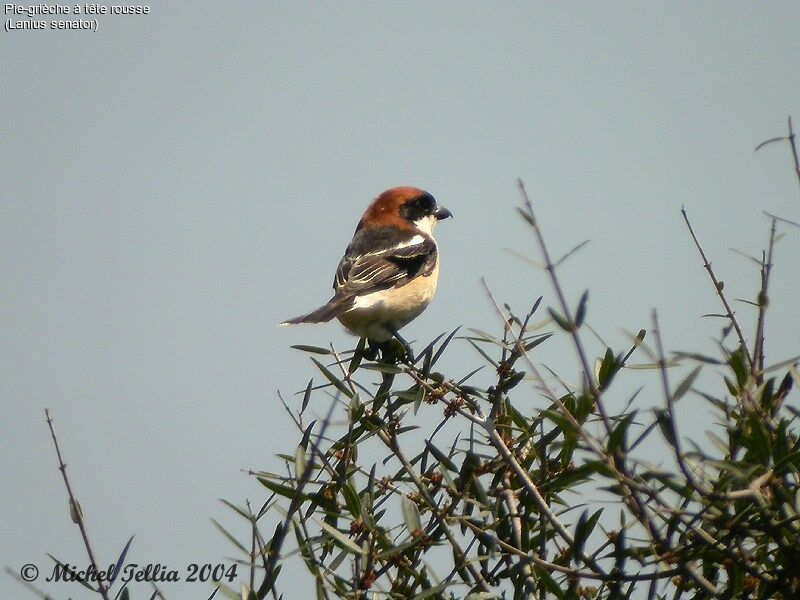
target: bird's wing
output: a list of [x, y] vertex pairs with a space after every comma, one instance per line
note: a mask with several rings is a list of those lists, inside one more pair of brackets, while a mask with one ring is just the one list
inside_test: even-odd
[[358, 233], [348, 248], [337, 269], [334, 284], [337, 297], [350, 297], [361, 294], [369, 293], [394, 286], [401, 286], [419, 275], [427, 275], [434, 269], [437, 258], [437, 245], [428, 235], [416, 234], [406, 234], [400, 235], [384, 233], [384, 239], [368, 239], [381, 234], [379, 229], [378, 233], [368, 232], [360, 238]]

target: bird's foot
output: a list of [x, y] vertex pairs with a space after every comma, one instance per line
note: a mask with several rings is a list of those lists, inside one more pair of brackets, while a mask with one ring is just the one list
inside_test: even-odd
[[367, 340], [367, 345], [362, 351], [362, 355], [366, 360], [373, 361], [377, 359], [379, 351], [381, 350], [381, 344], [377, 343], [372, 340]]
[[[369, 349], [377, 354], [377, 350], [380, 349], [381, 355], [381, 362], [389, 364], [395, 364], [400, 363], [413, 364], [414, 360], [413, 352], [408, 344], [395, 339], [391, 339], [384, 342], [376, 343]], [[365, 349], [365, 357], [367, 351]]]
[[404, 358], [403, 362], [405, 362], [412, 365], [415, 361], [413, 352], [409, 343], [399, 334], [397, 330], [391, 329], [395, 341], [399, 343], [402, 347], [404, 351]]

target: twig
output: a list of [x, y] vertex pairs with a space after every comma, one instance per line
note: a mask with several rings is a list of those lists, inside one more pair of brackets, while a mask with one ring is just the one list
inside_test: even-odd
[[773, 265], [772, 260], [775, 241], [776, 227], [776, 220], [773, 218], [771, 222], [770, 236], [767, 253], [762, 253], [761, 270], [761, 288], [758, 295], [758, 318], [753, 353], [754, 360], [752, 365], [751, 372], [755, 379], [757, 384], [761, 384], [763, 379], [764, 361], [764, 331], [766, 310], [769, 302], [768, 295], [768, 287], [771, 270]]
[[798, 153], [796, 143], [796, 135], [793, 129], [793, 123], [790, 115], [787, 119], [788, 130], [789, 132], [787, 136], [774, 137], [758, 144], [755, 149], [756, 152], [768, 145], [777, 142], [784, 141], [788, 141], [789, 143], [792, 156], [794, 169], [799, 183], [800, 183], [800, 161], [798, 158]]
[[708, 259], [690, 223], [686, 210], [682, 207], [681, 212], [688, 229], [699, 252], [703, 261], [703, 265], [710, 277], [714, 286], [716, 292], [719, 297], [736, 332], [740, 342], [748, 367], [752, 368], [753, 361], [746, 343], [744, 335], [732, 309], [723, 291], [723, 284], [718, 280]]
[[771, 213], [767, 211], [763, 211], [763, 213], [772, 219], [775, 219], [776, 221], [791, 225], [795, 227], [800, 227], [800, 223], [792, 220], [780, 217]]
[[[60, 471], [68, 494], [70, 506], [70, 512], [73, 520], [78, 526], [80, 530], [90, 563], [95, 573], [99, 573], [98, 565], [89, 538], [85, 525], [81, 508], [73, 493], [69, 479], [66, 473], [66, 465], [63, 460], [59, 445], [57, 439], [51, 414], [49, 409], [45, 409], [45, 414], [58, 459]], [[110, 600], [109, 595], [108, 588], [102, 578], [98, 578], [97, 584], [99, 593], [104, 600]]]
[[162, 592], [154, 582], [150, 582], [154, 590], [153, 593], [152, 598], [156, 598], [157, 597], [161, 599], [162, 600], [166, 600], [165, 597]]
[[[570, 547], [574, 547], [574, 538], [552, 510], [534, 482], [524, 468], [520, 465], [495, 428], [493, 422], [488, 421], [485, 427], [488, 439], [501, 456], [504, 462], [514, 473], [522, 486], [530, 495], [535, 502], [540, 512], [545, 515], [548, 520], [559, 535]], [[599, 564], [590, 557], [582, 553], [578, 557], [596, 573], [605, 574], [605, 572]]]
[[535, 216], [532, 203], [528, 195], [522, 180], [518, 178], [518, 185], [529, 220], [527, 219], [533, 230], [539, 246], [540, 251], [545, 262], [545, 269], [550, 277], [551, 283], [555, 292], [564, 318], [572, 325], [569, 332], [571, 336], [581, 364], [586, 384], [595, 402], [595, 406], [608, 435], [612, 434], [613, 428], [601, 397], [601, 392], [596, 383], [579, 334], [577, 325], [574, 320], [556, 272], [556, 266], [552, 261], [542, 233]]
[[[494, 542], [500, 549], [547, 570], [562, 573], [571, 577], [605, 581], [645, 581], [667, 579], [683, 572], [679, 567], [657, 572], [629, 574], [625, 573], [619, 573], [607, 574], [590, 571], [583, 571], [572, 567], [568, 567], [547, 561], [532, 553], [527, 553], [496, 537]], [[484, 533], [481, 529], [467, 519], [459, 518], [459, 522], [463, 523], [468, 528], [476, 533]]]
[[[382, 429], [378, 429], [377, 434], [380, 439], [400, 462], [419, 492], [421, 497], [429, 506], [435, 517], [437, 508], [427, 488], [397, 443], [395, 435], [390, 435]], [[453, 550], [454, 560], [460, 561], [469, 572], [478, 587], [485, 592], [490, 592], [491, 588], [472, 561], [468, 560], [466, 555], [450, 529], [446, 523], [442, 523], [442, 531]]]
[[[262, 598], [274, 588], [275, 582], [274, 570], [280, 557], [280, 551], [286, 536], [294, 514], [300, 507], [303, 501], [303, 489], [313, 474], [315, 463], [313, 452], [298, 482], [295, 495], [292, 499], [283, 522], [271, 541], [269, 551], [270, 555], [265, 567], [265, 576], [257, 592], [258, 597]], [[336, 405], [335, 399], [331, 404], [317, 437], [318, 445], [330, 423], [331, 416]]]
[[685, 461], [680, 442], [680, 437], [674, 422], [674, 399], [669, 382], [668, 372], [658, 318], [657, 311], [653, 308], [652, 315], [652, 322], [657, 354], [657, 358], [669, 420], [670, 436], [673, 439], [668, 441], [673, 450], [676, 461], [680, 470], [692, 488], [704, 496], [708, 496], [713, 493], [710, 488], [695, 478]]
[[255, 581], [255, 567], [256, 553], [258, 538], [258, 529], [257, 520], [253, 512], [249, 499], [246, 502], [251, 523], [251, 549], [250, 558], [249, 581], [249, 588], [247, 589], [253, 590]]
[[790, 143], [793, 159], [795, 171], [796, 175], [798, 179], [798, 183], [800, 183], [800, 162], [798, 159], [798, 153], [795, 140], [795, 133], [793, 129], [792, 119], [790, 115], [788, 118], [788, 125], [789, 133], [788, 140]]
[[5, 570], [6, 574], [14, 579], [38, 597], [44, 600], [53, 600], [53, 597], [47, 594], [21, 577], [21, 576], [10, 568], [6, 567]]

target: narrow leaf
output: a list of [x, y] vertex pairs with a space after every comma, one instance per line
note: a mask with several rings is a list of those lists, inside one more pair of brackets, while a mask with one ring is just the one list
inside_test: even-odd
[[294, 459], [295, 473], [296, 478], [299, 480], [304, 476], [306, 469], [307, 464], [306, 457], [305, 449], [301, 444], [297, 448]]
[[677, 387], [672, 396], [672, 401], [677, 401], [685, 395], [690, 389], [702, 369], [702, 365], [698, 365]]
[[421, 531], [422, 527], [419, 510], [415, 502], [403, 494], [401, 497], [401, 508], [405, 524], [410, 534], [414, 535], [415, 531]]
[[313, 379], [314, 378], [310, 379], [306, 388], [304, 394], [301, 406], [301, 414], [305, 411], [311, 396], [312, 389], [313, 383]]
[[350, 399], [353, 395], [350, 389], [328, 369], [319, 361], [312, 357], [311, 359], [332, 385]]
[[328, 349], [314, 346], [306, 345], [292, 345], [291, 348], [310, 353], [324, 355], [329, 355], [333, 353]]
[[243, 553], [247, 556], [251, 552], [218, 522], [212, 518], [211, 520], [215, 527], [233, 544]]
[[589, 293], [589, 289], [585, 290], [580, 299], [578, 305], [576, 312], [575, 322], [578, 329], [582, 325], [585, 317]]
[[575, 325], [565, 318], [552, 308], [548, 307], [548, 312], [551, 317], [563, 331], [571, 332], [575, 330]]
[[364, 551], [362, 547], [357, 544], [347, 536], [334, 527], [323, 521], [315, 519], [320, 526], [329, 534], [330, 534], [336, 543], [356, 554], [362, 554]]
[[109, 585], [112, 585], [116, 579], [124, 563], [124, 561], [132, 542], [134, 538], [133, 534], [127, 542], [122, 551], [116, 563], [112, 573], [109, 579]]
[[452, 331], [433, 355], [431, 359], [431, 366], [435, 365], [435, 364], [439, 359], [444, 351], [458, 331], [460, 330], [461, 326], [459, 326]]

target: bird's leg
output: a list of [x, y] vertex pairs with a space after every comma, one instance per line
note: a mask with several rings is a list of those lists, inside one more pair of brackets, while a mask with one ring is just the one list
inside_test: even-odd
[[362, 353], [362, 356], [368, 360], [373, 361], [377, 358], [378, 353], [381, 347], [377, 342], [373, 342], [373, 340], [367, 339], [365, 344], [367, 344]]
[[414, 362], [414, 355], [409, 343], [401, 336], [397, 330], [389, 325], [386, 326], [391, 332], [396, 340], [400, 342], [403, 347], [405, 351], [406, 357], [405, 355], [406, 361], [413, 364]]

